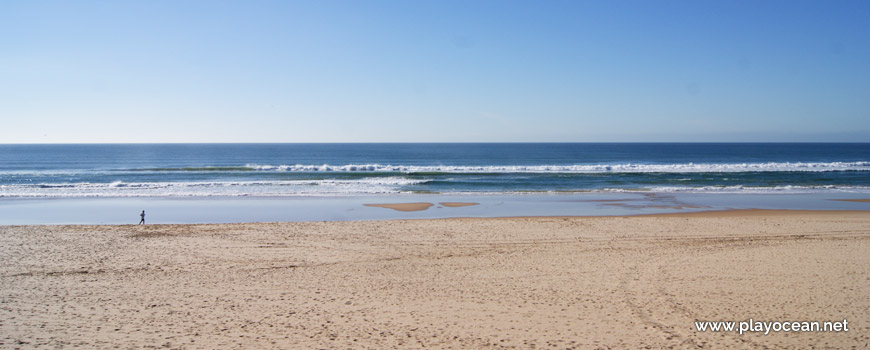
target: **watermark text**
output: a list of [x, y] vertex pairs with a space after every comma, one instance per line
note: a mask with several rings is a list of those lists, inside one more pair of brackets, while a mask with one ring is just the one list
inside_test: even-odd
[[697, 331], [702, 332], [737, 332], [741, 335], [748, 332], [768, 334], [772, 332], [849, 332], [847, 319], [839, 321], [755, 321], [751, 318], [747, 321], [696, 321], [695, 326]]

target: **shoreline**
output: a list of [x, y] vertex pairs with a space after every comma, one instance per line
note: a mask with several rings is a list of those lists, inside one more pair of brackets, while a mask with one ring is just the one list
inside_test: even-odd
[[823, 210], [870, 210], [870, 202], [863, 202], [867, 195], [859, 193], [765, 194], [710, 194], [628, 193], [594, 194], [589, 193], [568, 195], [427, 195], [282, 198], [143, 198], [35, 199], [0, 199], [0, 209], [5, 213], [0, 219], [0, 225], [53, 224], [136, 224], [139, 220], [138, 214], [143, 210], [147, 212], [146, 223], [180, 224], [188, 223], [281, 222], [383, 220], [406, 219], [432, 219], [458, 217], [585, 216], [618, 216], [683, 213], [740, 209]]
[[[364, 223], [418, 221], [466, 220], [506, 220], [521, 219], [525, 220], [544, 219], [585, 219], [608, 218], [731, 218], [767, 216], [774, 217], [783, 217], [807, 215], [849, 215], [854, 214], [858, 215], [865, 214], [870, 215], [870, 209], [865, 210], [815, 209], [756, 209], [734, 209], [699, 211], [678, 213], [633, 214], [623, 215], [577, 215], [569, 216], [559, 215], [527, 216], [529, 215], [466, 217], [460, 216], [437, 218], [402, 218], [380, 219], [342, 220], [285, 221], [263, 221], [208, 223], [153, 223], [141, 225], [128, 223], [122, 224], [30, 224], [0, 225], [0, 228], [7, 227], [56, 227], [69, 226], [92, 227], [141, 227], [184, 226], [233, 225], [286, 224], [339, 223]], [[418, 204], [420, 203], [395, 203], [386, 205]], [[407, 211], [405, 210], [393, 209], [399, 211]]]

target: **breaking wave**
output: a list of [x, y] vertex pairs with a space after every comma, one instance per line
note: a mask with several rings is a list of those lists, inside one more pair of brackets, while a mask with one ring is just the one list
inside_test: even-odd
[[321, 180], [255, 181], [176, 182], [159, 182], [127, 183], [118, 181], [110, 183], [52, 183], [30, 184], [0, 185], [0, 197], [29, 197], [33, 198], [46, 197], [201, 197], [224, 196], [302, 196], [403, 193], [402, 186], [426, 183], [431, 180], [391, 177], [381, 177], [350, 180], [331, 179]]
[[689, 193], [757, 193], [761, 194], [768, 193], [808, 193], [831, 192], [858, 192], [863, 193], [870, 192], [870, 186], [838, 186], [834, 185], [812, 186], [795, 185], [777, 186], [748, 186], [736, 185], [734, 186], [697, 186], [693, 187], [667, 186], [658, 186], [641, 189], [601, 189], [600, 192], [645, 192], [666, 193], [670, 192]]
[[261, 171], [308, 172], [367, 172], [410, 173], [568, 173], [695, 173], [718, 172], [814, 172], [837, 171], [870, 171], [870, 162], [866, 161], [858, 162], [777, 162], [755, 163], [692, 163], [670, 164], [607, 164], [573, 165], [496, 166], [461, 166], [445, 165], [423, 166], [400, 165], [364, 164], [332, 165], [269, 165], [247, 164], [244, 168], [250, 170]]

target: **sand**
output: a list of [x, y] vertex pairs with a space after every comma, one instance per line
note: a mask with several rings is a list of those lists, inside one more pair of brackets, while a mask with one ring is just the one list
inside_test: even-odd
[[831, 199], [835, 201], [855, 202], [861, 202], [866, 203], [870, 202], [870, 199]]
[[[514, 348], [518, 349], [769, 348], [869, 348], [870, 325], [870, 212], [818, 212], [743, 211], [667, 216], [572, 218], [526, 218], [190, 225], [100, 226], [0, 226], [0, 348], [131, 348], [154, 347], [195, 349], [296, 348]], [[749, 319], [769, 321], [848, 321], [849, 333], [697, 333], [694, 320], [744, 320]]]
[[431, 203], [421, 202], [419, 203], [398, 203], [376, 204], [364, 204], [364, 206], [385, 208], [392, 209], [398, 211], [408, 212], [413, 211], [423, 211], [434, 205]]
[[479, 205], [479, 203], [471, 202], [440, 202], [439, 204], [445, 207], [452, 207], [450, 208], [461, 207], [474, 206]]

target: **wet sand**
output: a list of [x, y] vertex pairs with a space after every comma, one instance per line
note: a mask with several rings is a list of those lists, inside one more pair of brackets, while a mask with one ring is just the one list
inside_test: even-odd
[[853, 202], [857, 202], [870, 203], [870, 199], [831, 199], [836, 201]]
[[[364, 204], [364, 206], [385, 208], [403, 212], [420, 211], [426, 210], [435, 205], [427, 202], [420, 202], [418, 203], [393, 203], [371, 204]], [[453, 208], [479, 205], [479, 203], [469, 202], [440, 202], [438, 204], [444, 207], [449, 207]]]
[[[188, 225], [104, 226], [0, 226], [0, 348], [74, 347], [97, 348], [159, 347], [192, 349], [297, 348], [574, 348], [578, 349], [695, 348], [868, 348], [870, 333], [870, 211], [757, 211], [752, 210], [634, 217], [560, 217]], [[849, 332], [748, 334], [696, 332], [693, 321], [707, 320], [742, 321], [749, 319], [769, 321], [849, 321]]]
[[469, 202], [440, 202], [439, 204], [445, 207], [452, 207], [450, 208], [461, 207], [474, 206], [479, 205], [479, 203]]
[[434, 205], [431, 203], [422, 202], [420, 203], [399, 203], [377, 204], [363, 204], [366, 206], [373, 207], [377, 207], [391, 209], [398, 211], [408, 212], [413, 211], [420, 211], [425, 210], [429, 208]]

